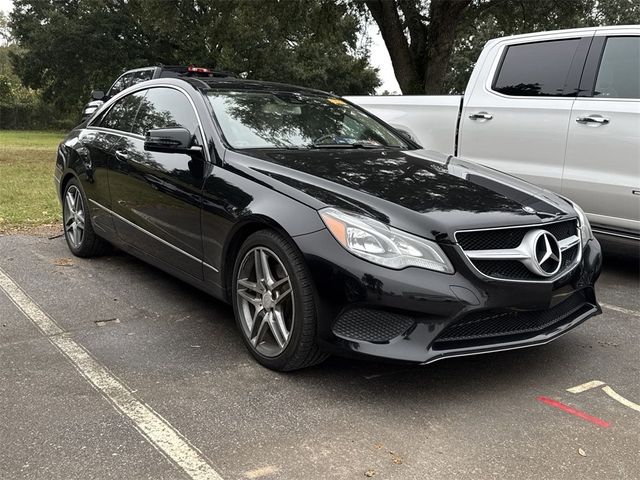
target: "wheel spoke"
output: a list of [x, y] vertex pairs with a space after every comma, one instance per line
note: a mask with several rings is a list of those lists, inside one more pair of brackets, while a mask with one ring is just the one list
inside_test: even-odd
[[252, 296], [245, 290], [238, 290], [237, 293], [238, 295], [253, 305], [257, 307], [260, 305], [261, 299], [257, 297]]
[[274, 282], [272, 286], [271, 285], [271, 290], [275, 290], [282, 285], [289, 282], [289, 278], [290, 277], [286, 276], [285, 277]]
[[75, 221], [74, 217], [71, 217], [67, 219], [65, 226], [67, 230], [72, 227], [75, 223]]
[[275, 300], [275, 305], [277, 305], [291, 294], [292, 290], [289, 285], [289, 288], [283, 292], [278, 294]]
[[289, 336], [289, 332], [287, 329], [281, 312], [275, 309], [270, 316], [269, 321], [269, 325], [274, 338], [280, 347], [283, 348], [286, 344]]
[[260, 287], [262, 285], [264, 277], [262, 269], [260, 249], [254, 249], [254, 264], [256, 280], [256, 284]]
[[275, 283], [273, 275], [270, 268], [268, 258], [268, 254], [264, 250], [260, 250], [260, 260], [262, 273], [262, 277], [266, 285], [269, 289], [273, 288], [273, 284]]
[[75, 200], [73, 196], [73, 194], [71, 190], [70, 189], [67, 193], [66, 197], [66, 201], [69, 212], [73, 214], [75, 210]]
[[79, 228], [78, 227], [77, 223], [76, 223], [73, 230], [74, 243], [76, 247], [80, 245], [81, 241], [81, 233]]
[[251, 341], [254, 346], [256, 346], [260, 343], [263, 338], [265, 333], [269, 327], [268, 316], [271, 314], [267, 314], [263, 315], [260, 319], [256, 318], [251, 334]]
[[245, 278], [246, 279], [239, 279], [237, 283], [238, 283], [238, 286], [242, 287], [247, 290], [249, 290], [256, 293], [262, 293], [260, 289], [258, 284], [249, 281]]
[[82, 210], [81, 210], [77, 212], [78, 219], [81, 225], [84, 225], [85, 221], [84, 211]]

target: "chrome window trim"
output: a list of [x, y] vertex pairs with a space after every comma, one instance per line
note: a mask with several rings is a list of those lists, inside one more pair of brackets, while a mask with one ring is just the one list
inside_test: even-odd
[[[495, 281], [521, 283], [552, 283], [572, 272], [578, 265], [582, 259], [583, 250], [582, 245], [582, 238], [577, 218], [572, 218], [568, 219], [563, 219], [550, 222], [515, 226], [507, 226], [491, 228], [483, 228], [463, 230], [459, 230], [454, 233], [455, 247], [462, 255], [466, 262], [480, 276]], [[572, 245], [578, 245], [578, 253], [576, 258], [568, 268], [550, 278], [542, 278], [539, 280], [530, 280], [508, 279], [493, 277], [482, 272], [476, 267], [472, 260], [458, 242], [457, 233], [476, 232], [489, 231], [524, 228], [539, 228], [544, 230], [547, 225], [566, 222], [573, 221], [576, 223], [576, 229], [579, 242]], [[506, 257], [504, 260], [515, 260]], [[572, 247], [568, 246], [565, 250]], [[498, 261], [494, 258], [490, 259]]]
[[88, 201], [106, 212], [140, 231], [163, 244], [173, 249], [187, 257], [197, 262], [219, 274], [219, 270], [194, 256], [150, 232], [137, 225], [113, 211], [92, 199]]
[[[198, 127], [202, 136], [203, 142], [202, 149], [205, 153], [205, 160], [209, 163], [211, 163], [210, 151], [207, 147], [208, 143], [208, 139], [200, 116], [193, 100], [186, 90], [181, 87], [174, 85], [162, 83], [158, 83], [148, 86], [144, 86], [145, 82], [141, 82], [135, 86], [129, 87], [110, 100], [101, 107], [110, 110], [112, 106], [122, 98], [129, 95], [145, 90], [150, 90], [153, 88], [168, 88], [176, 90], [182, 93], [188, 100], [196, 117], [198, 123]], [[138, 139], [143, 139], [146, 137], [131, 132], [127, 132], [88, 124], [85, 128], [128, 136]], [[96, 111], [93, 118], [97, 118]]]

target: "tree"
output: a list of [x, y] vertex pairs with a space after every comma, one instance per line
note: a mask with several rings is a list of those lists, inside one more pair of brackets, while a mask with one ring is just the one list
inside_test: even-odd
[[379, 28], [388, 50], [399, 85], [404, 94], [425, 94], [459, 93], [463, 91], [474, 64], [486, 41], [492, 38], [521, 33], [586, 26], [640, 23], [640, 3], [634, 0], [383, 0], [355, 0], [360, 12], [371, 16]]
[[45, 97], [61, 109], [72, 110], [85, 101], [91, 89], [110, 85], [117, 75], [129, 68], [159, 64], [197, 64], [243, 73], [251, 78], [294, 83], [334, 91], [340, 94], [371, 93], [379, 83], [377, 71], [368, 64], [366, 50], [358, 47], [359, 18], [344, 3], [327, 0], [265, 0], [258, 2], [243, 0], [16, 0], [9, 20], [13, 35], [22, 51], [11, 57], [16, 70], [25, 85], [42, 90]]

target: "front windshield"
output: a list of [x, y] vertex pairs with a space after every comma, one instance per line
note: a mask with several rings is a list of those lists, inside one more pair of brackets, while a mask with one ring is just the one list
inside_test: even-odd
[[337, 97], [283, 92], [214, 90], [207, 93], [217, 119], [228, 143], [234, 148], [240, 149], [261, 148], [407, 148], [407, 143], [377, 121]]

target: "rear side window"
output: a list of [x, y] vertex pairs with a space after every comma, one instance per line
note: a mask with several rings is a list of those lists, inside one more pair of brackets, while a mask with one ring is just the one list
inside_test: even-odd
[[638, 99], [640, 95], [640, 37], [610, 37], [606, 41], [593, 95], [597, 97]]
[[[501, 65], [493, 84], [493, 90], [506, 95], [534, 97], [543, 96], [562, 96], [564, 92], [569, 70], [580, 39], [561, 40], [531, 43], [509, 46], [504, 54]], [[574, 91], [569, 95], [576, 95]]]
[[192, 105], [184, 94], [174, 89], [160, 87], [147, 90], [147, 94], [141, 104], [132, 132], [141, 135], [145, 135], [148, 130], [159, 128], [174, 127], [183, 127], [188, 129], [192, 134], [196, 133], [198, 122]]
[[144, 96], [144, 92], [135, 92], [137, 93], [130, 94], [117, 101], [102, 118], [99, 126], [125, 132], [131, 132], [133, 123], [141, 101]]

